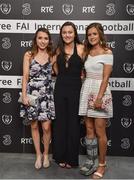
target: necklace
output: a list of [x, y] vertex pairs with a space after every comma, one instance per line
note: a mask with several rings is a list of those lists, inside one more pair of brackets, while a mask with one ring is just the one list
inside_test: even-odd
[[74, 52], [74, 48], [73, 46], [71, 53], [70, 54], [66, 53], [65, 56], [65, 67], [68, 68], [69, 66], [69, 61]]

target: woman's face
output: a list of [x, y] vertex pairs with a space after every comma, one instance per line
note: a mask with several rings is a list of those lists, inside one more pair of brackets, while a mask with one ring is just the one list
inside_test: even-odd
[[49, 42], [49, 37], [47, 33], [41, 31], [40, 30], [37, 34], [36, 40], [37, 46], [39, 49], [43, 50], [48, 46]]
[[74, 30], [72, 26], [64, 26], [62, 29], [61, 35], [63, 40], [65, 44], [69, 44], [73, 42], [74, 42], [75, 34]]
[[100, 44], [100, 37], [98, 32], [96, 28], [94, 27], [93, 27], [89, 29], [87, 34], [89, 43], [93, 46]]

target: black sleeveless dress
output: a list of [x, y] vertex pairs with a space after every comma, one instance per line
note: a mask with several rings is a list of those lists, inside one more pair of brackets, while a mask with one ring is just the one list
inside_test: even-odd
[[70, 164], [72, 166], [78, 166], [79, 145], [80, 131], [80, 117], [78, 116], [79, 100], [81, 85], [82, 83], [80, 78], [83, 65], [82, 59], [80, 57], [77, 53], [77, 49], [75, 44], [74, 51], [74, 52], [68, 61], [68, 67], [66, 67], [66, 62], [65, 58], [63, 54], [60, 54], [57, 58], [58, 71], [59, 71], [55, 85], [54, 97], [55, 105], [56, 119], [54, 123], [53, 121], [53, 157], [57, 163], [61, 163], [61, 162]]

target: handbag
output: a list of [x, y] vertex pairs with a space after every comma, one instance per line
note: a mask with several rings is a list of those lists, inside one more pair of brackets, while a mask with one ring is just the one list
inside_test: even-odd
[[[29, 100], [29, 104], [32, 106], [35, 106], [37, 102], [38, 97], [34, 95], [30, 94], [27, 94]], [[18, 101], [19, 103], [23, 103], [22, 98], [22, 92], [20, 92], [19, 95], [20, 95]]]
[[[104, 94], [103, 98], [102, 99], [101, 109], [105, 111], [108, 111], [109, 107], [110, 106], [112, 102], [112, 98], [111, 94]], [[88, 100], [88, 107], [92, 109], [94, 109], [94, 103], [97, 97], [98, 96], [94, 94], [90, 94]]]

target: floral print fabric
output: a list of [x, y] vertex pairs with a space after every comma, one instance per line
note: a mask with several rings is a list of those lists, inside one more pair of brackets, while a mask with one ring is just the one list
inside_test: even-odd
[[43, 65], [38, 63], [35, 59], [33, 59], [30, 66], [29, 81], [27, 87], [27, 93], [37, 96], [38, 98], [37, 102], [35, 106], [29, 106], [21, 105], [20, 116], [29, 120], [29, 121], [34, 120], [44, 121], [45, 120], [51, 120], [55, 119], [54, 97], [53, 94], [53, 84], [51, 76], [52, 66], [49, 61]]

